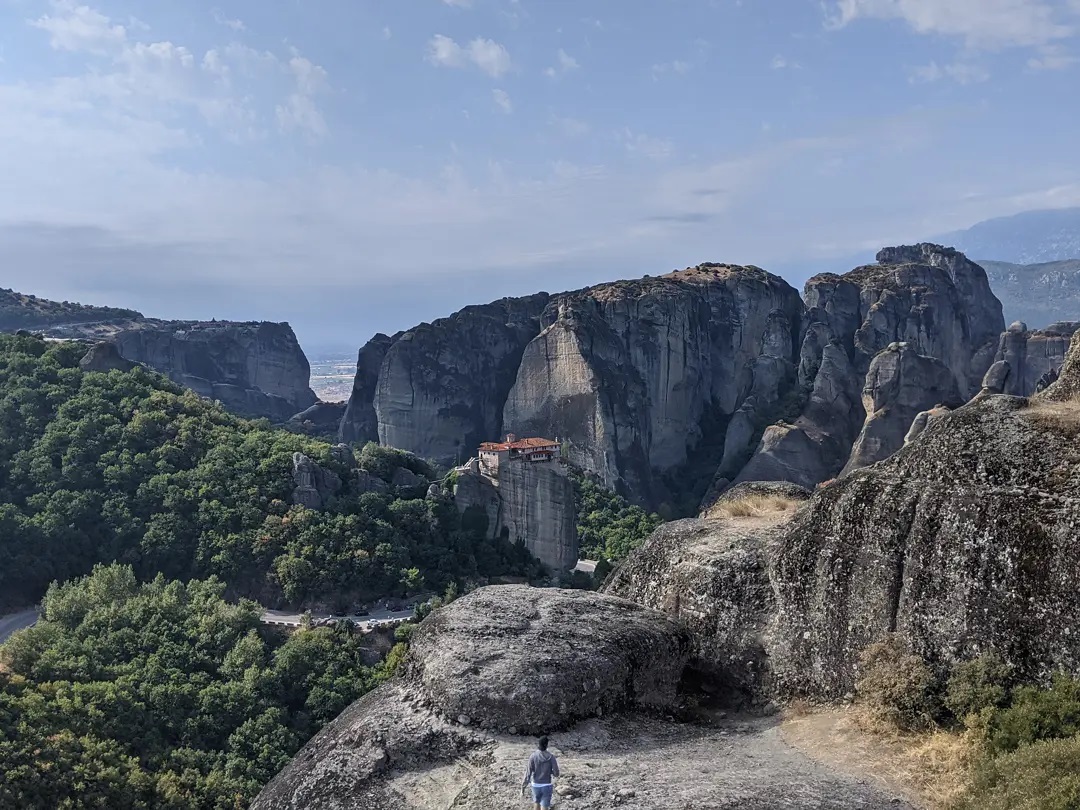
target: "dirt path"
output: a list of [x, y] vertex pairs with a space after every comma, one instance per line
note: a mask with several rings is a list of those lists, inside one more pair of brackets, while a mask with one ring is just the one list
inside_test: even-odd
[[931, 810], [945, 806], [963, 790], [968, 747], [960, 736], [943, 732], [929, 734], [871, 733], [861, 727], [853, 709], [821, 709], [804, 714], [787, 716], [778, 730], [783, 740], [826, 768], [877, 785], [884, 790], [903, 797], [915, 807]]
[[[913, 808], [901, 795], [850, 773], [845, 773], [815, 761], [786, 742], [776, 720], [734, 718], [710, 728], [642, 718], [623, 718], [614, 720], [585, 722], [569, 732], [552, 735], [552, 751], [559, 757], [562, 773], [554, 806], [578, 810], [597, 810], [621, 807], [654, 810], [837, 810]], [[389, 784], [403, 799], [403, 810], [499, 810], [531, 806], [520, 795], [521, 772], [534, 743], [528, 738], [497, 737], [484, 751], [454, 764], [397, 775]]]

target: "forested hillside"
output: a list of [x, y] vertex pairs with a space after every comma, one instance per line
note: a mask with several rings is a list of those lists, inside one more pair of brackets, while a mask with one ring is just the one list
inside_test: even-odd
[[0, 808], [62, 808], [205, 808], [240, 810], [316, 731], [392, 672], [402, 653], [399, 646], [380, 665], [366, 666], [365, 636], [330, 628], [300, 631], [290, 637], [260, 629], [257, 605], [247, 601], [232, 605], [223, 600], [224, 584], [212, 580], [183, 583], [159, 577], [140, 585], [128, 565], [99, 566], [85, 579], [50, 588], [43, 602], [43, 620], [0, 649]]
[[109, 307], [98, 307], [69, 302], [58, 302], [16, 292], [9, 289], [0, 289], [0, 331], [14, 331], [20, 329], [38, 329], [60, 324], [89, 323], [104, 321], [116, 321], [140, 318], [140, 313], [131, 310]]
[[[460, 516], [451, 501], [436, 499], [400, 499], [372, 492], [359, 494], [326, 443], [231, 416], [221, 408], [141, 367], [129, 372], [85, 373], [77, 367], [85, 347], [22, 336], [0, 336], [0, 601], [19, 606], [38, 600], [50, 582], [86, 574], [96, 562], [120, 561], [131, 565], [138, 579], [220, 577], [235, 594], [257, 596], [265, 605], [284, 598], [293, 603], [345, 593], [362, 600], [425, 586], [441, 590], [451, 581], [511, 574], [534, 576], [539, 568], [522, 546], [487, 540], [484, 516]], [[293, 452], [301, 451], [349, 483], [321, 512], [291, 505]], [[410, 457], [377, 447], [365, 455], [374, 474], [391, 477]]]

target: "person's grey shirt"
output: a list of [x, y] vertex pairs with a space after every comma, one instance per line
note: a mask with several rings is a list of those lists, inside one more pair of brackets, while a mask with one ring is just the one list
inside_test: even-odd
[[530, 757], [522, 785], [530, 784], [539, 786], [552, 784], [552, 776], [559, 776], [558, 762], [555, 756], [549, 752], [537, 750]]

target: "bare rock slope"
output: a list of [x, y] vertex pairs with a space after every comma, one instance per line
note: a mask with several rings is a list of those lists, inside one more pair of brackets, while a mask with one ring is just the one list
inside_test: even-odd
[[717, 726], [683, 724], [669, 714], [678, 707], [676, 688], [689, 651], [688, 633], [668, 618], [623, 600], [587, 593], [510, 587], [482, 588], [434, 615], [421, 625], [400, 676], [359, 700], [314, 738], [256, 799], [253, 810], [500, 810], [519, 805], [521, 772], [533, 740], [513, 734], [527, 729], [552, 731], [552, 747], [562, 764], [558, 800], [562, 806], [596, 810], [626, 805], [661, 810], [703, 810], [717, 808], [903, 808], [903, 803], [853, 779], [833, 774], [789, 748], [766, 723]]
[[[724, 673], [733, 687], [748, 688], [766, 698], [776, 694], [839, 698], [853, 690], [859, 652], [888, 632], [897, 632], [939, 671], [991, 649], [1001, 654], [1025, 678], [1043, 682], [1057, 669], [1080, 673], [1080, 640], [1074, 630], [1080, 618], [1080, 599], [1075, 586], [1080, 574], [1080, 444], [1080, 336], [1074, 335], [1059, 381], [1031, 399], [1001, 395], [981, 395], [963, 407], [937, 415], [895, 455], [868, 468], [857, 470], [822, 488], [784, 524], [761, 528], [720, 520], [683, 521], [663, 527], [612, 578], [607, 591], [631, 596], [684, 621], [695, 631], [694, 666]], [[754, 665], [740, 670], [740, 660]]]

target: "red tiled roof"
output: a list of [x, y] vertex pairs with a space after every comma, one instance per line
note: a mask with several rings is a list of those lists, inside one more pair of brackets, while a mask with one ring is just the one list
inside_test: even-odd
[[542, 438], [527, 438], [509, 442], [486, 442], [479, 445], [482, 451], [498, 452], [510, 450], [521, 450], [553, 448], [558, 446], [558, 442]]

